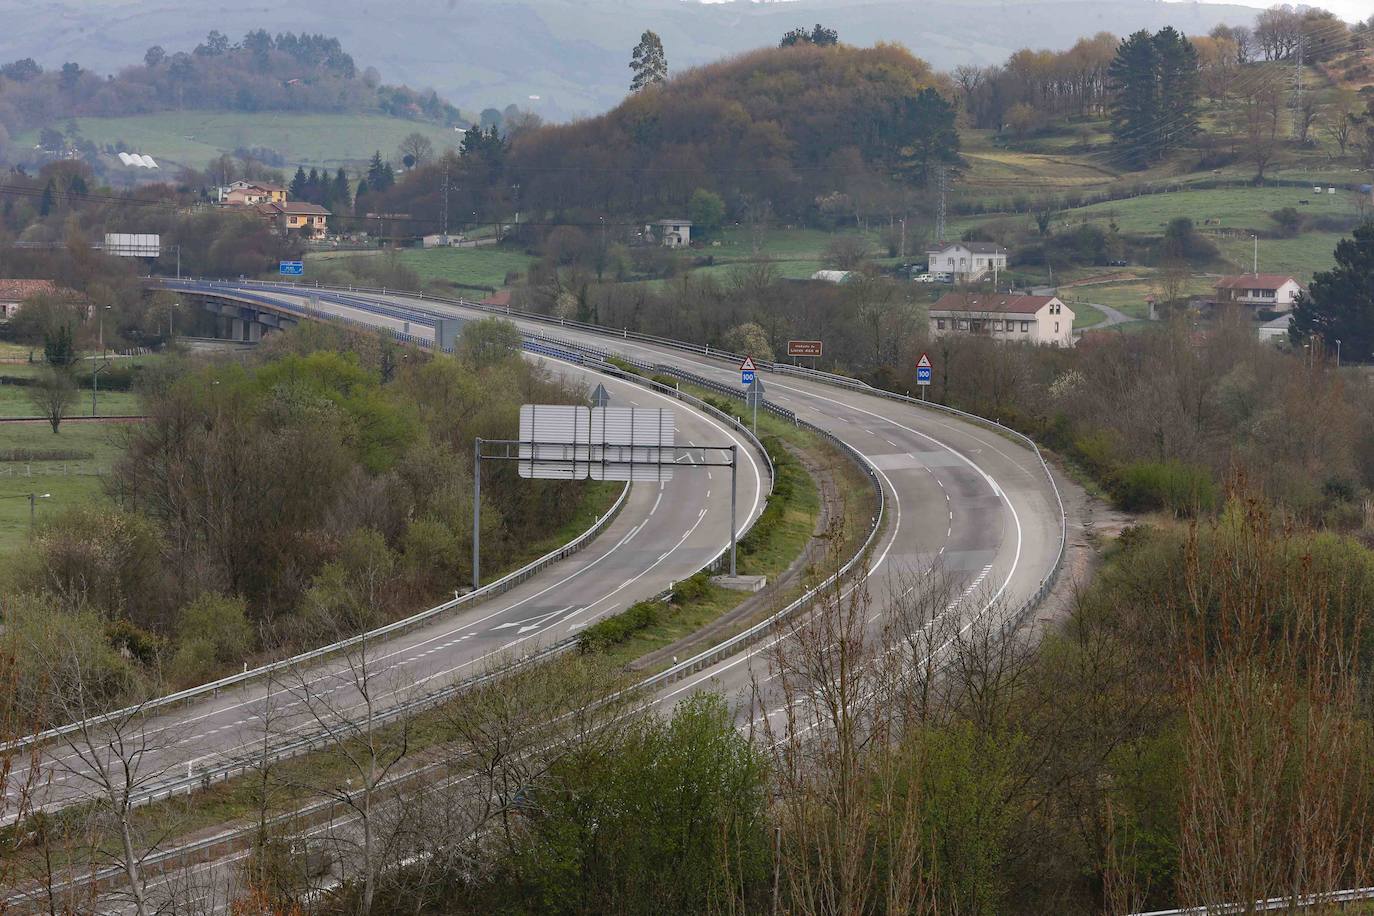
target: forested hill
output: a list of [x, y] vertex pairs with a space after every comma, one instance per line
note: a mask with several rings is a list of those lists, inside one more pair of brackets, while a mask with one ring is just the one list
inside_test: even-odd
[[566, 124], [514, 131], [507, 140], [469, 132], [461, 155], [417, 170], [366, 208], [409, 213], [431, 221], [439, 219], [445, 168], [453, 175], [453, 212], [474, 212], [480, 220], [514, 209], [594, 225], [606, 215], [628, 221], [656, 215], [666, 218], [685, 218], [703, 193], [738, 213], [767, 208], [774, 216], [803, 219], [819, 208], [851, 219], [855, 200], [869, 204], [876, 194], [899, 200], [904, 190], [924, 186], [934, 165], [959, 163], [954, 105], [934, 90], [931, 67], [901, 47], [804, 46], [764, 49], [686, 72], [632, 94], [607, 114]]
[[68, 118], [121, 116], [190, 109], [348, 113], [372, 112], [451, 125], [461, 121], [459, 110], [435, 94], [382, 84], [376, 69], [361, 69], [337, 38], [317, 34], [273, 33], [255, 28], [236, 40], [214, 29], [193, 46], [177, 47], [154, 44], [138, 50], [112, 75], [103, 75], [78, 59], [47, 69], [32, 52], [11, 59], [0, 53], [0, 126], [13, 133], [26, 128], [58, 126]]
[[813, 0], [778, 3], [731, 2], [706, 4], [688, 0], [412, 0], [399, 4], [338, 0], [295, 0], [288, 4], [227, 6], [219, 0], [44, 0], [40, 16], [30, 0], [0, 0], [0, 61], [32, 56], [49, 69], [72, 60], [109, 73], [141, 57], [148, 46], [191, 47], [212, 27], [236, 35], [253, 28], [330, 33], [378, 67], [385, 81], [430, 88], [467, 110], [517, 103], [553, 120], [603, 111], [618, 103], [628, 85], [627, 54], [645, 28], [662, 35], [670, 67], [675, 71], [761, 46], [775, 45], [786, 30], [820, 21], [838, 30], [845, 43], [868, 46], [880, 41], [899, 42], [938, 68], [999, 62], [1024, 45], [1060, 49], [1101, 30], [1121, 35], [1171, 24], [1186, 34], [1204, 34], [1219, 22], [1249, 23], [1254, 9], [1217, 3], [1163, 3], [1151, 0]]

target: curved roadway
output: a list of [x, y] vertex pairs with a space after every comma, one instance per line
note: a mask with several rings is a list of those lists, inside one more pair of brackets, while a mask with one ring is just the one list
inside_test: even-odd
[[[370, 646], [366, 651], [265, 679], [169, 710], [107, 745], [74, 739], [56, 739], [43, 749], [35, 804], [51, 810], [96, 793], [96, 760], [109, 761], [137, 752], [135, 780], [140, 791], [174, 783], [225, 759], [252, 753], [268, 738], [274, 743], [328, 727], [346, 727], [347, 719], [361, 715], [360, 660], [366, 660], [372, 704], [381, 710], [483, 671], [500, 660], [526, 654], [575, 634], [586, 625], [663, 591], [708, 563], [729, 539], [730, 474], [727, 468], [680, 469], [665, 483], [635, 483], [619, 515], [583, 549], [502, 594]], [[762, 509], [767, 467], [741, 434], [681, 402], [637, 385], [566, 363], [552, 361], [550, 368], [577, 383], [607, 385], [613, 405], [673, 408], [679, 444], [739, 446], [738, 525], [741, 531]], [[96, 728], [93, 733], [109, 743], [111, 729]]]
[[[1033, 595], [1054, 567], [1061, 547], [1062, 506], [1037, 455], [1022, 443], [986, 427], [940, 411], [788, 374], [765, 372], [766, 398], [835, 435], [862, 455], [882, 480], [888, 507], [887, 527], [870, 561], [870, 590], [878, 616], [890, 609], [896, 589], [939, 564], [951, 580], [963, 629], [987, 611], [1016, 608]], [[273, 285], [272, 297], [336, 314], [345, 319], [402, 330], [403, 320], [389, 316], [414, 314], [471, 319], [491, 316], [491, 312], [457, 304], [392, 294], [312, 291]], [[722, 384], [740, 385], [739, 367], [732, 363], [620, 336], [510, 315], [522, 331], [655, 364], [674, 366]], [[766, 676], [767, 663], [757, 646], [667, 688], [661, 696], [668, 701], [704, 687], [744, 698], [755, 675]], [[422, 338], [430, 331], [409, 321], [403, 329]]]
[[[892, 610], [896, 583], [905, 583], [940, 563], [949, 574], [956, 598], [949, 607], [963, 627], [992, 609], [1017, 607], [1037, 590], [1059, 556], [1062, 518], [1059, 501], [1036, 455], [1020, 443], [977, 424], [925, 408], [785, 374], [766, 373], [767, 398], [833, 434], [859, 452], [880, 478], [887, 502], [888, 520], [870, 559], [869, 571], [875, 619]], [[421, 648], [410, 639], [398, 658], [424, 658], [429, 649], [462, 640], [484, 647], [481, 656], [516, 642], [492, 636], [496, 626], [551, 613], [549, 630], [567, 632], [569, 615], [591, 609], [596, 598], [612, 603], [606, 576], [579, 576], [577, 571], [601, 564], [607, 574], [619, 570], [627, 552], [641, 552], [640, 566], [686, 534], [681, 550], [696, 549], [694, 556], [669, 554], [664, 564], [699, 565], [720, 543], [726, 529], [709, 514], [693, 534], [700, 493], [680, 474], [662, 496], [637, 486], [624, 514], [590, 547], [554, 571], [485, 606], [504, 609], [485, 625], [487, 638], [480, 644], [477, 623], [446, 625]], [[399, 316], [409, 313], [468, 318], [486, 317], [489, 313], [473, 308], [394, 295], [350, 293], [330, 303], [328, 294], [273, 288], [270, 297], [344, 319], [426, 338], [431, 330]], [[725, 384], [739, 384], [738, 366], [667, 347], [511, 316], [524, 331], [652, 363], [670, 365]], [[667, 705], [695, 690], [713, 689], [747, 702], [752, 681], [768, 680], [766, 644], [756, 646], [662, 689], [658, 700]], [[626, 583], [617, 606], [657, 590], [647, 584], [636, 590]], [[453, 666], [435, 651], [434, 671]], [[778, 713], [777, 698], [765, 695], [766, 711]], [[644, 521], [645, 501], [660, 507]], [[720, 487], [708, 485], [712, 500], [720, 500]], [[257, 296], [268, 294], [261, 286], [243, 290]], [[492, 612], [478, 608], [470, 614], [478, 619]], [[638, 529], [641, 546], [627, 536]]]

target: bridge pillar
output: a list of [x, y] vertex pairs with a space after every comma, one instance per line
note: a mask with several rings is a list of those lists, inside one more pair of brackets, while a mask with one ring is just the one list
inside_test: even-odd
[[251, 342], [256, 343], [261, 341], [265, 329], [265, 325], [257, 321], [252, 321], [248, 323], [248, 335], [247, 339]]
[[245, 340], [244, 327], [245, 322], [239, 318], [230, 318], [229, 325], [229, 338], [236, 341], [240, 341]]

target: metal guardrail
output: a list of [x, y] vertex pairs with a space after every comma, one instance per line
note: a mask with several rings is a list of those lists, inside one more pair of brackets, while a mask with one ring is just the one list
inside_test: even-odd
[[[138, 806], [164, 800], [221, 782], [271, 763], [287, 759], [327, 745], [336, 735], [327, 730], [321, 730], [289, 740], [262, 753], [220, 760], [211, 767], [191, 772], [185, 777], [159, 784], [131, 797], [131, 805]], [[373, 721], [380, 726], [441, 705], [473, 687], [506, 675], [535, 662], [547, 660], [579, 647], [578, 637], [568, 637], [514, 662], [412, 699], [378, 714]], [[635, 376], [609, 364], [594, 364], [598, 370], [664, 392], [724, 421], [748, 438], [764, 457], [769, 471], [768, 490], [770, 494], [775, 481], [773, 465], [761, 443], [741, 422], [690, 394], [651, 379]], [[587, 355], [600, 362], [596, 354], [579, 354], [572, 344], [559, 344], [570, 349], [556, 350], [545, 344], [526, 341], [526, 350], [587, 365]], [[698, 571], [715, 571], [725, 565], [729, 544], [723, 546]], [[374, 631], [343, 642], [355, 645], [384, 634]], [[740, 536], [746, 536], [757, 520], [757, 515], [747, 521]], [[667, 600], [673, 591], [669, 589], [647, 600]], [[621, 492], [616, 511], [628, 492], [628, 486]], [[336, 651], [344, 651], [343, 643], [337, 644]], [[590, 529], [580, 537], [586, 537], [592, 533]]]
[[1329, 892], [1270, 898], [1245, 904], [1211, 904], [1203, 906], [1134, 913], [1129, 916], [1231, 916], [1238, 914], [1261, 912], [1290, 911], [1297, 909], [1338, 906], [1343, 904], [1374, 900], [1374, 886]]
[[[611, 509], [598, 522], [567, 545], [478, 590], [414, 616], [319, 649], [144, 704], [53, 729], [12, 743], [15, 747], [23, 747], [126, 716], [164, 707], [277, 673], [400, 632], [460, 606], [506, 591], [576, 551], [604, 528], [623, 506], [629, 491], [628, 483]], [[603, 372], [649, 388], [684, 401], [730, 425], [748, 439], [765, 460], [768, 470], [767, 494], [775, 485], [775, 470], [764, 446], [741, 422], [692, 395], [652, 379], [636, 376], [605, 361], [605, 354], [590, 352], [572, 343], [531, 335], [537, 339], [524, 341], [525, 350], [587, 366], [590, 354], [593, 366]], [[533, 661], [544, 660], [577, 647], [577, 638], [570, 637], [506, 666], [454, 684], [399, 705], [380, 714], [375, 720], [380, 725], [440, 705], [474, 686], [519, 669]], [[232, 778], [263, 764], [264, 754], [219, 761], [214, 767], [191, 772], [185, 777], [150, 788], [130, 799], [133, 806], [152, 803]], [[320, 747], [335, 737], [326, 730], [293, 739], [267, 751], [267, 762], [283, 760]], [[700, 569], [714, 572], [725, 562], [729, 545], [724, 545]], [[740, 535], [747, 535], [758, 518], [749, 518]], [[669, 589], [654, 598], [664, 601], [672, 593]]]
[[[780, 363], [755, 360], [760, 369], [843, 387], [870, 395], [952, 415], [1016, 439], [1031, 449], [1051, 487], [1059, 511], [1060, 533], [1057, 555], [1051, 569], [1042, 579], [1035, 593], [1015, 612], [1019, 627], [1054, 585], [1062, 565], [1067, 542], [1067, 520], [1062, 498], [1052, 472], [1035, 442], [1027, 436], [996, 421], [944, 405], [917, 399], [873, 387], [859, 380], [836, 374]], [[562, 327], [578, 329], [613, 339], [631, 340], [714, 358], [742, 360], [743, 355], [721, 349], [623, 329], [619, 331], [599, 325], [525, 311], [507, 306], [495, 306], [460, 298], [454, 299], [385, 288], [312, 286], [293, 282], [240, 281], [229, 285], [288, 290], [298, 295], [314, 290], [389, 295], [420, 301], [455, 306]]]
[[627, 483], [609, 510], [591, 526], [571, 541], [497, 580], [469, 593], [412, 616], [341, 641], [202, 685], [173, 693], [142, 704], [113, 711], [82, 721], [60, 726], [0, 745], [0, 752], [7, 753], [23, 749], [88, 728], [195, 699], [217, 695], [221, 691], [342, 652], [366, 642], [399, 634], [454, 610], [503, 593], [522, 583], [545, 568], [574, 554], [599, 534], [619, 513], [628, 498], [629, 488]]
[[[831, 433], [797, 417], [795, 413], [765, 401], [765, 408], [825, 438], [847, 454], [864, 469], [874, 489], [877, 504], [864, 545], [839, 570], [776, 613], [734, 636], [639, 683], [637, 689], [651, 688], [672, 682], [716, 663], [746, 646], [763, 638], [785, 619], [807, 605], [817, 594], [851, 571], [869, 553], [881, 529], [885, 511], [885, 496], [878, 474], [864, 456]], [[1043, 580], [1035, 596], [1027, 601], [1018, 615], [1018, 622], [1042, 598], [1056, 576], [1063, 557], [1065, 541], [1065, 518], [1061, 496], [1038, 447], [1027, 437], [998, 423], [941, 405], [933, 405], [872, 388], [854, 380], [810, 370], [798, 370], [794, 374], [815, 377], [819, 380], [922, 406], [941, 409], [1021, 438], [1032, 448], [1047, 475], [1060, 508], [1061, 524], [1060, 546], [1053, 569]], [[495, 672], [474, 677], [442, 691], [396, 707], [394, 716], [408, 715], [421, 708], [419, 704], [432, 705], [450, 698], [437, 699], [442, 694], [457, 692], [516, 669], [508, 666]], [[204, 851], [242, 837], [246, 831], [212, 837], [157, 855], [153, 861], [164, 862], [179, 858], [183, 861]], [[645, 364], [638, 367], [671, 375], [731, 397], [738, 397], [737, 392], [714, 381], [663, 365], [649, 366]], [[675, 397], [690, 399], [730, 423], [742, 432], [748, 432], [738, 420], [691, 396], [647, 378], [637, 380], [671, 392]], [[273, 826], [296, 821], [334, 807], [338, 804], [332, 800], [278, 816], [269, 823]], [[650, 339], [650, 341], [709, 356], [737, 357], [732, 354], [665, 339]], [[523, 665], [543, 660], [568, 650], [576, 641], [567, 640], [517, 662]], [[591, 352], [588, 348], [545, 337], [549, 344], [568, 348], [568, 355], [589, 353], [603, 363], [608, 354]], [[460, 300], [458, 304], [510, 315], [510, 310], [494, 309]], [[1146, 914], [1140, 916], [1170, 916], [1198, 911], [1183, 910]], [[192, 790], [185, 785], [162, 790], [169, 794]], [[606, 329], [574, 322], [578, 326], [604, 334]], [[199, 785], [206, 785], [208, 773], [192, 780]], [[254, 757], [251, 763], [240, 766], [260, 766], [261, 757]], [[283, 748], [279, 753], [288, 754], [301, 752], [298, 747], [294, 750]], [[120, 870], [111, 868], [106, 877], [117, 877]], [[774, 478], [770, 460], [770, 489]], [[547, 316], [522, 316], [547, 320]], [[324, 740], [328, 736], [318, 735], [313, 740]], [[635, 334], [636, 340], [650, 337]], [[93, 875], [92, 880], [100, 880], [100, 875]], [[779, 371], [777, 365], [766, 367]], [[1361, 896], [1346, 899], [1366, 899]], [[767, 457], [766, 448], [760, 450]], [[783, 366], [783, 371], [794, 368]]]
[[[1050, 485], [1059, 511], [1060, 534], [1057, 554], [1049, 572], [1042, 578], [1036, 591], [1015, 613], [1017, 625], [1021, 625], [1055, 584], [1062, 565], [1067, 543], [1067, 519], [1060, 491], [1049, 467], [1036, 443], [1026, 435], [999, 422], [944, 405], [917, 399], [873, 387], [857, 379], [783, 363], [754, 360], [760, 369], [846, 388], [866, 394], [952, 415], [1016, 439], [1031, 449]], [[506, 306], [489, 305], [465, 299], [454, 299], [385, 288], [311, 286], [293, 282], [240, 281], [236, 284], [269, 289], [285, 289], [298, 294], [324, 290], [399, 296], [407, 299], [468, 308], [493, 314], [586, 331], [603, 337], [641, 342], [712, 358], [743, 360], [743, 355], [726, 350], [623, 329], [619, 330], [589, 323], [530, 312]]]

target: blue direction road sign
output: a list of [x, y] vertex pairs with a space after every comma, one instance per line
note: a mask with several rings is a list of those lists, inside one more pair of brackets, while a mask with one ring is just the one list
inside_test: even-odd
[[924, 386], [931, 385], [932, 364], [927, 354], [923, 353], [917, 363], [917, 384]]
[[755, 378], [756, 367], [751, 357], [746, 356], [740, 367], [741, 375], [741, 384], [745, 386], [753, 386]]
[[303, 261], [281, 261], [279, 265], [279, 272], [281, 275], [294, 276], [299, 276], [303, 275]]

